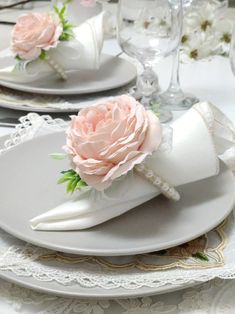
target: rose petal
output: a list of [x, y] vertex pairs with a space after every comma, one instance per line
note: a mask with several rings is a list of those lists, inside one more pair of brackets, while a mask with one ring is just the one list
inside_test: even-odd
[[148, 152], [152, 152], [156, 150], [159, 146], [161, 142], [162, 138], [162, 130], [160, 122], [156, 115], [151, 111], [147, 111], [147, 115], [149, 123], [148, 124], [148, 128], [146, 136], [144, 141], [141, 147], [140, 148], [141, 151]]

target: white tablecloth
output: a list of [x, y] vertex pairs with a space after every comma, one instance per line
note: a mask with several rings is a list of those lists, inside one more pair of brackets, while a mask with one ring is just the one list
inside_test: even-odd
[[[214, 280], [189, 289], [158, 296], [128, 300], [120, 300], [98, 301], [71, 299], [65, 299], [49, 295], [45, 295], [23, 288], [17, 286], [0, 279], [0, 313], [6, 314], [17, 313], [47, 313], [60, 314], [64, 313], [69, 314], [81, 313], [90, 314], [113, 314], [120, 313], [131, 314], [172, 313], [213, 313], [235, 313], [235, 302], [234, 298], [235, 288], [235, 280], [226, 281], [224, 280]], [[180, 72], [182, 86], [184, 90], [196, 95], [202, 100], [207, 100], [213, 103], [229, 116], [231, 120], [235, 123], [235, 78], [232, 73], [230, 67], [229, 60], [221, 57], [216, 57], [209, 61], [201, 61], [182, 65]], [[169, 81], [170, 69], [170, 64], [171, 60], [168, 58], [159, 63], [156, 69], [159, 75], [162, 88], [166, 88]], [[0, 48], [6, 47], [9, 42], [9, 37], [10, 27], [0, 25]], [[104, 51], [115, 55], [120, 52], [120, 48], [114, 39], [105, 42]], [[15, 10], [13, 11], [0, 11], [0, 20], [14, 20], [19, 11]], [[0, 136], [10, 133], [13, 129], [5, 128], [0, 128]], [[2, 110], [0, 108], [0, 116], [14, 115], [14, 113]], [[41, 10], [45, 4], [39, 4]], [[234, 15], [232, 10], [228, 13]]]

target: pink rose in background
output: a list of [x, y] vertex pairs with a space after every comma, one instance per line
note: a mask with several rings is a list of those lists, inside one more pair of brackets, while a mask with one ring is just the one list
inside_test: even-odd
[[80, 3], [82, 6], [87, 7], [94, 7], [96, 4], [96, 0], [81, 0]]
[[39, 57], [42, 50], [48, 50], [57, 46], [59, 38], [63, 31], [62, 26], [58, 18], [51, 15], [47, 13], [30, 13], [20, 17], [17, 22], [13, 29], [12, 36], [12, 49], [15, 54], [21, 58], [25, 60], [33, 60]]
[[71, 124], [67, 132], [67, 142], [65, 148], [70, 157], [73, 168], [87, 184], [98, 190], [103, 190], [110, 186], [113, 180], [125, 174], [137, 164], [141, 163], [145, 158], [158, 148], [161, 142], [162, 132], [159, 120], [152, 111], [146, 111], [144, 107], [132, 97], [125, 95], [106, 100], [92, 107], [83, 109], [79, 112], [77, 116], [72, 116]]

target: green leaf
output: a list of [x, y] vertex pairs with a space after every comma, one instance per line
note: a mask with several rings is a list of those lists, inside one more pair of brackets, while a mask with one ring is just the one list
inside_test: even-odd
[[71, 191], [69, 192], [73, 193], [77, 187], [77, 185], [79, 181], [79, 180], [80, 179], [76, 178], [72, 180], [71, 187]]
[[194, 257], [204, 261], [209, 261], [209, 259], [207, 255], [203, 252], [198, 252], [194, 254], [191, 255]]
[[61, 170], [62, 177], [58, 180], [58, 184], [60, 184], [67, 183], [66, 192], [68, 193], [72, 193], [77, 189], [79, 190], [88, 185], [83, 181], [80, 177], [78, 173], [72, 169], [68, 169], [70, 170], [62, 171]]
[[68, 172], [64, 174], [63, 174], [62, 178], [71, 178], [72, 179], [76, 177], [75, 175], [69, 172]]
[[46, 51], [44, 50], [42, 50], [40, 56], [38, 57], [42, 60], [45, 60], [46, 58]]
[[78, 178], [79, 181], [80, 179], [80, 177], [76, 174], [72, 173], [74, 172], [69, 171], [66, 171], [62, 172], [63, 176], [58, 180], [58, 184], [64, 183], [64, 182], [73, 180], [74, 178]]
[[17, 56], [19, 55], [15, 56], [15, 60], [16, 58], [18, 61], [22, 61], [23, 59], [19, 56]]
[[66, 190], [67, 193], [71, 192], [73, 181], [74, 180], [72, 180], [68, 181], [68, 182]]
[[64, 32], [64, 34], [63, 32], [59, 39], [61, 41], [69, 41], [70, 37], [70, 35]]
[[65, 5], [61, 8], [60, 15], [63, 19], [64, 17], [64, 16], [66, 9], [66, 5]]
[[82, 180], [80, 180], [77, 185], [77, 187], [80, 191], [80, 189], [87, 186], [86, 182]]
[[53, 8], [55, 12], [58, 16], [60, 16], [60, 12], [58, 8], [54, 5], [53, 4]]
[[67, 2], [68, 4], [67, 0], [66, 2], [60, 10], [55, 6], [53, 7], [55, 11], [59, 18], [63, 28], [63, 31], [59, 39], [61, 41], [68, 41], [74, 37], [74, 35], [72, 31], [72, 27], [73, 29], [74, 25], [70, 24], [65, 17], [65, 13], [67, 8]]
[[61, 171], [61, 174], [65, 174], [69, 172], [69, 170], [65, 171]]
[[75, 25], [67, 23], [64, 25], [64, 30], [73, 28], [74, 26], [75, 28]]
[[70, 170], [62, 171], [61, 170], [61, 174], [70, 174], [74, 176], [76, 175], [77, 176], [79, 175], [72, 169], [68, 169]]
[[63, 160], [67, 158], [67, 154], [61, 153], [53, 153], [48, 155], [50, 156], [50, 157], [55, 160]]
[[70, 177], [68, 176], [64, 176], [62, 177], [58, 180], [58, 184], [62, 184], [68, 181], [74, 180], [72, 179], [75, 177], [71, 176]]

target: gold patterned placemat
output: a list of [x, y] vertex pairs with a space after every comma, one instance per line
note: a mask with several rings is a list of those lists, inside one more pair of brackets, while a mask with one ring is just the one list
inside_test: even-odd
[[110, 270], [121, 270], [138, 269], [144, 271], [154, 271], [178, 268], [191, 269], [205, 269], [219, 267], [223, 266], [225, 262], [224, 256], [224, 252], [227, 242], [229, 229], [231, 228], [231, 221], [233, 221], [233, 217], [232, 215], [216, 228], [208, 233], [196, 239], [179, 246], [156, 252], [132, 256], [109, 257], [86, 256], [65, 254], [60, 252], [53, 252], [39, 256], [39, 261], [46, 262], [56, 261], [62, 263], [73, 265], [81, 263], [86, 263], [99, 265], [101, 267]]

